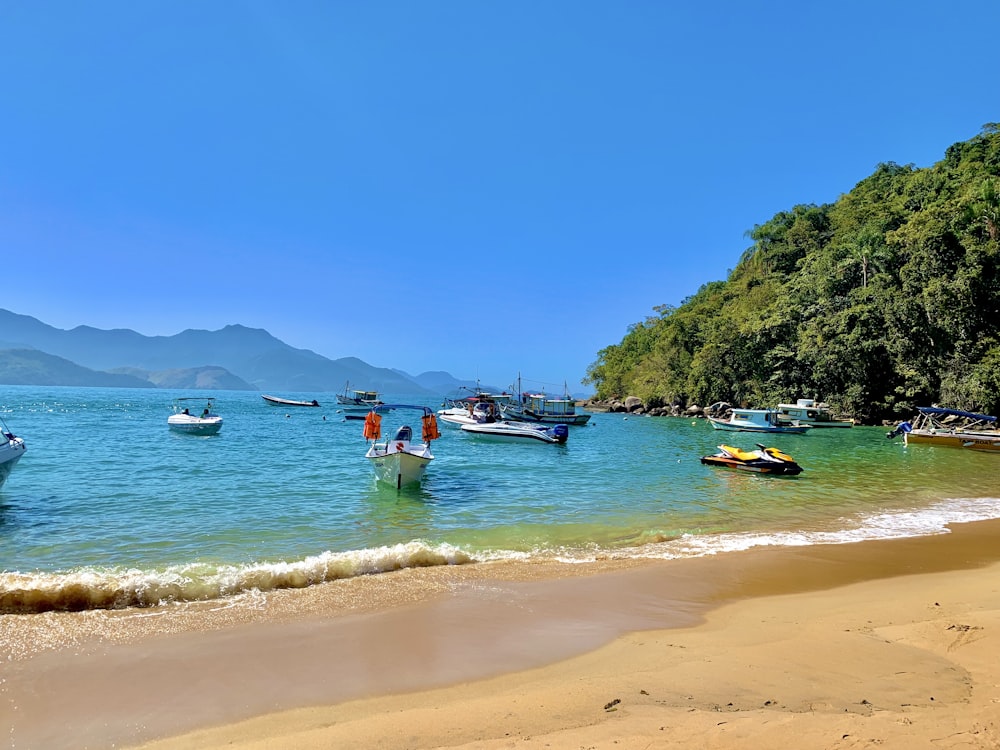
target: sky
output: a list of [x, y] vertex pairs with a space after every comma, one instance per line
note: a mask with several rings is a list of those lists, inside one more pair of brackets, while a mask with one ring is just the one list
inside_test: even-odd
[[431, 0], [313, 1], [42, 0], [0, 3], [0, 307], [61, 327], [129, 328], [150, 336], [236, 324], [265, 329], [284, 342], [334, 359], [349, 356], [416, 375], [431, 370], [505, 387], [521, 375], [526, 386], [580, 390], [589, 365], [660, 305], [679, 305], [707, 282], [724, 279], [750, 243], [745, 232], [796, 205], [832, 203], [885, 162], [931, 167], [951, 144], [976, 136], [986, 123], [1000, 121], [1000, 60], [996, 38], [1000, 6], [995, 0], [846, 0], [837, 3], [544, 0]]

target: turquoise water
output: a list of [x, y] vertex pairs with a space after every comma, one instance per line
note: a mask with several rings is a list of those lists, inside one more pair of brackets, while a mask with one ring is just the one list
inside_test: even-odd
[[[995, 482], [1000, 456], [928, 447], [910, 447], [885, 439], [883, 428], [825, 429], [765, 441], [791, 454], [806, 470], [798, 477], [764, 477], [705, 466], [698, 460], [722, 441], [750, 449], [762, 436], [717, 432], [704, 420], [595, 414], [588, 426], [572, 427], [567, 445], [497, 443], [444, 427], [422, 486], [401, 491], [374, 483], [360, 421], [344, 421], [331, 394], [277, 394], [321, 402], [321, 408], [275, 407], [253, 392], [213, 392], [217, 411], [226, 421], [219, 436], [199, 437], [173, 433], [165, 426], [173, 398], [195, 394], [160, 390], [6, 387], [0, 389], [0, 411], [11, 429], [26, 440], [27, 452], [0, 491], [0, 612], [147, 605], [166, 600], [206, 599], [416, 566], [540, 558], [578, 562], [603, 557], [677, 557], [720, 553], [760, 545], [796, 545], [939, 533], [947, 523], [1000, 517]], [[441, 400], [389, 396], [385, 399], [438, 407]]]

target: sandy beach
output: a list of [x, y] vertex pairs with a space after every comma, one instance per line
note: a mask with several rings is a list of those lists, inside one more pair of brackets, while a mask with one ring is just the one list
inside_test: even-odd
[[0, 642], [5, 648], [0, 710], [11, 718], [11, 748], [141, 747], [147, 750], [190, 748], [517, 748], [782, 747], [815, 748], [996, 748], [1000, 737], [1000, 521], [957, 525], [951, 534], [858, 544], [759, 550], [691, 560], [604, 564], [571, 571], [549, 566], [465, 566], [417, 570], [275, 594], [258, 602], [147, 611], [67, 613], [0, 617]]

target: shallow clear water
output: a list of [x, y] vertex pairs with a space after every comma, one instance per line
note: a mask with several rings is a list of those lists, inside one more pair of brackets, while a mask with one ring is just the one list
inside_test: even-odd
[[[226, 420], [219, 436], [201, 437], [173, 433], [165, 426], [174, 397], [194, 394], [159, 390], [5, 387], [0, 392], [0, 410], [12, 431], [25, 439], [28, 449], [0, 492], [0, 612], [151, 603], [164, 599], [199, 599], [421, 565], [531, 556], [578, 561], [601, 555], [668, 557], [717, 553], [759, 544], [806, 544], [941, 532], [948, 522], [1000, 517], [995, 482], [1000, 456], [928, 447], [905, 447], [878, 428], [827, 429], [773, 437], [714, 431], [705, 420], [595, 414], [588, 426], [572, 427], [567, 445], [497, 443], [444, 427], [422, 486], [401, 491], [374, 483], [360, 421], [344, 421], [331, 394], [278, 394], [321, 401], [321, 408], [277, 407], [248, 392], [215, 392], [216, 410]], [[758, 441], [781, 447], [806, 469], [798, 478], [767, 477], [704, 466], [699, 459], [723, 442], [749, 449]], [[399, 401], [437, 407], [440, 400], [399, 397]], [[382, 426], [392, 430], [394, 414]]]

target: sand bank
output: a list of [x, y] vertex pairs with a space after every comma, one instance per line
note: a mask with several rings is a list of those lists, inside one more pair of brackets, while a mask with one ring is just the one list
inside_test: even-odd
[[558, 578], [544, 566], [409, 571], [361, 583], [379, 594], [344, 594], [351, 587], [323, 586], [321, 591], [288, 592], [255, 608], [230, 608], [220, 622], [218, 609], [180, 616], [96, 613], [53, 618], [69, 632], [85, 621], [91, 635], [7, 658], [0, 708], [13, 718], [12, 747], [97, 747], [138, 745], [157, 736], [146, 748], [368, 748], [787, 747], [982, 748], [1000, 746], [1000, 522], [956, 526], [952, 535], [852, 545], [758, 550], [706, 559], [627, 565], [622, 570]]

